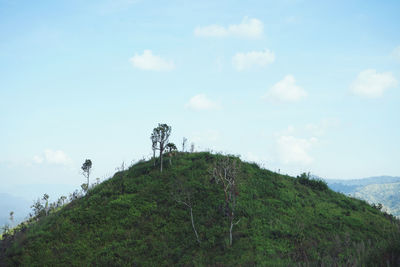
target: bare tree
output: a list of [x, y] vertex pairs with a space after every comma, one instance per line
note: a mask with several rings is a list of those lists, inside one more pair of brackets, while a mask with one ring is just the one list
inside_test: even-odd
[[176, 202], [182, 204], [188, 208], [190, 212], [191, 221], [192, 227], [196, 237], [197, 242], [200, 244], [201, 242], [197, 231], [195, 225], [193, 213], [192, 193], [190, 189], [188, 187], [184, 186], [183, 181], [178, 181], [176, 185], [174, 186], [175, 190], [173, 193], [173, 197]]
[[[168, 143], [169, 137], [171, 133], [171, 127], [166, 124], [159, 124], [158, 127], [157, 127], [153, 129], [153, 133], [151, 134], [151, 138], [153, 146], [156, 149], [160, 151], [160, 172], [162, 172], [163, 166], [163, 155], [165, 148]], [[155, 142], [155, 147], [154, 145]]]
[[44, 207], [45, 215], [47, 216], [49, 213], [49, 203], [48, 198], [49, 200], [49, 195], [45, 193], [42, 198], [42, 199], [44, 202]]
[[150, 138], [152, 142], [153, 157], [154, 165], [155, 166], [156, 164], [155, 153], [157, 149], [157, 136], [154, 131], [153, 129], [153, 133], [152, 133]]
[[[89, 188], [89, 179], [91, 171], [92, 165], [92, 161], [90, 159], [86, 159], [81, 168], [83, 172], [82, 173], [87, 179], [87, 183], [86, 192]], [[82, 188], [85, 190], [83, 186]]]
[[237, 198], [238, 194], [237, 185], [237, 180], [240, 167], [237, 159], [233, 157], [225, 156], [227, 157], [220, 158], [215, 161], [211, 174], [216, 183], [221, 185], [224, 192], [225, 200], [225, 214], [228, 218], [230, 226], [229, 227], [229, 233], [230, 247], [232, 244], [232, 237], [233, 227], [239, 223], [240, 219], [236, 221], [236, 217], [235, 211], [237, 204]]
[[115, 168], [116, 172], [121, 172], [125, 170], [125, 162], [123, 161], [120, 167], [117, 167]]
[[10, 215], [9, 219], [11, 223], [12, 226], [14, 223], [14, 212], [12, 211], [8, 214]]
[[63, 206], [66, 199], [66, 196], [62, 196], [58, 199], [57, 203], [57, 207], [62, 207]]
[[185, 146], [187, 142], [187, 138], [183, 137], [182, 144], [182, 152], [185, 152]]
[[195, 145], [192, 141], [190, 149], [191, 154], [192, 153], [193, 153], [195, 149]]

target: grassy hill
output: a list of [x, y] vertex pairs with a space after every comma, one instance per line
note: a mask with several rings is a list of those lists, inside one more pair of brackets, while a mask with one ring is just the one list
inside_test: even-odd
[[[170, 163], [167, 157], [162, 174], [152, 161], [142, 161], [93, 188], [84, 196], [73, 201], [47, 216], [43, 216], [13, 236], [6, 236], [0, 244], [0, 265], [13, 266], [86, 266], [90, 265], [113, 266], [269, 266], [388, 266], [395, 266], [400, 263], [399, 224], [392, 216], [385, 214], [363, 201], [347, 197], [329, 189], [324, 182], [310, 179], [306, 176], [296, 178], [285, 176], [260, 168], [255, 164], [240, 162], [237, 158], [205, 153], [178, 153]], [[227, 205], [221, 182], [215, 176], [216, 163], [224, 161], [237, 162], [237, 168], [235, 188], [229, 196], [237, 200], [232, 235], [232, 245], [230, 245], [230, 216], [231, 204]]]

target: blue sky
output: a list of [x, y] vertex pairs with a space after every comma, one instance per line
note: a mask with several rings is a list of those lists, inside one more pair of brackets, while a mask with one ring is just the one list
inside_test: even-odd
[[32, 198], [46, 192], [52, 195], [67, 194], [85, 182], [79, 168], [87, 157], [93, 160], [93, 177], [106, 178], [124, 161], [128, 163], [151, 155], [150, 132], [160, 121], [172, 126], [172, 141], [179, 144], [184, 136], [196, 145], [196, 150], [210, 150], [241, 155], [243, 159], [258, 162], [269, 169], [295, 175], [307, 170], [325, 178], [358, 178], [379, 175], [400, 176], [400, 115], [400, 25], [398, 1], [184, 1], [102, 0], [98, 1], [23, 1], [0, 0], [0, 191]]

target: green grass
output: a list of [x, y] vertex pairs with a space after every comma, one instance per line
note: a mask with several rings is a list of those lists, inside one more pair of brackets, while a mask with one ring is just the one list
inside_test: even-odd
[[[311, 180], [307, 177], [293, 178], [259, 168], [256, 164], [242, 163], [238, 177], [237, 216], [240, 221], [233, 229], [233, 244], [229, 247], [229, 222], [223, 211], [224, 203], [224, 193], [220, 186], [213, 181], [209, 171], [220, 156], [205, 153], [178, 153], [172, 160], [172, 167], [165, 160], [165, 169], [161, 174], [151, 161], [139, 162], [126, 171], [116, 173], [113, 177], [90, 190], [87, 195], [66, 205], [61, 209], [29, 225], [26, 230], [2, 241], [0, 247], [4, 248], [0, 261], [10, 266], [86, 266], [90, 265], [113, 266], [203, 266], [207, 265], [228, 266], [319, 266], [344, 265], [354, 263], [359, 266], [386, 266], [387, 261], [394, 267], [400, 253], [398, 221], [362, 201], [333, 192], [323, 182]], [[189, 209], [176, 201], [182, 188], [190, 192], [194, 221], [201, 243], [197, 242], [192, 226]]]

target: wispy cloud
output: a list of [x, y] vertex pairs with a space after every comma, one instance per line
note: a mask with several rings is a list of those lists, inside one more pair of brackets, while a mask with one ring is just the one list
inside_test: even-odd
[[397, 81], [391, 72], [387, 72], [379, 73], [373, 69], [368, 69], [359, 73], [357, 77], [350, 86], [350, 90], [355, 94], [361, 96], [370, 98], [374, 98], [381, 97], [387, 89], [397, 86], [398, 82]]
[[393, 50], [392, 55], [394, 58], [400, 62], [400, 45], [398, 46]]
[[33, 158], [33, 162], [37, 164], [47, 163], [50, 164], [54, 164], [69, 165], [72, 161], [64, 151], [60, 150], [56, 150], [46, 149], [43, 153], [39, 155], [35, 155]]
[[204, 94], [199, 94], [192, 97], [185, 106], [186, 108], [194, 110], [213, 110], [220, 109], [221, 107], [219, 104], [211, 100]]
[[312, 145], [316, 143], [317, 139], [313, 137], [307, 139], [305, 138], [298, 138], [291, 135], [281, 135], [276, 140], [278, 156], [280, 161], [285, 164], [302, 164], [304, 165], [312, 163], [314, 160], [309, 153], [310, 148], [311, 150]]
[[207, 131], [197, 132], [193, 133], [190, 137], [190, 141], [191, 140], [196, 143], [205, 144], [206, 144], [210, 142], [215, 142], [219, 140], [220, 138], [220, 132], [216, 130], [205, 130]]
[[235, 69], [239, 71], [240, 71], [254, 67], [264, 67], [274, 62], [275, 58], [275, 57], [274, 53], [267, 49], [263, 50], [265, 51], [255, 51], [244, 53], [238, 53], [234, 55], [232, 59], [232, 63]]
[[42, 156], [35, 155], [33, 158], [34, 163], [39, 164], [43, 163], [44, 159]]
[[240, 24], [233, 24], [226, 27], [219, 25], [215, 24], [202, 27], [196, 27], [194, 31], [195, 36], [202, 37], [229, 37], [252, 38], [260, 38], [263, 34], [263, 29], [264, 27], [262, 22], [258, 19], [245, 17]]
[[222, 57], [217, 57], [214, 62], [214, 67], [216, 71], [221, 72], [223, 70], [224, 66]]
[[269, 101], [291, 102], [295, 102], [301, 100], [307, 96], [307, 92], [301, 87], [296, 84], [295, 78], [291, 75], [286, 75], [283, 79], [272, 86], [262, 98]]
[[338, 127], [340, 124], [340, 120], [336, 118], [327, 118], [325, 119], [324, 119], [318, 123], [308, 123], [305, 127], [306, 131], [310, 133], [317, 136], [321, 136], [323, 135], [330, 129]]
[[130, 57], [130, 61], [134, 67], [142, 70], [159, 71], [169, 71], [174, 70], [175, 66], [173, 61], [168, 61], [164, 59], [159, 56], [153, 54], [151, 50], [144, 50], [143, 54], [135, 54], [131, 59]]

